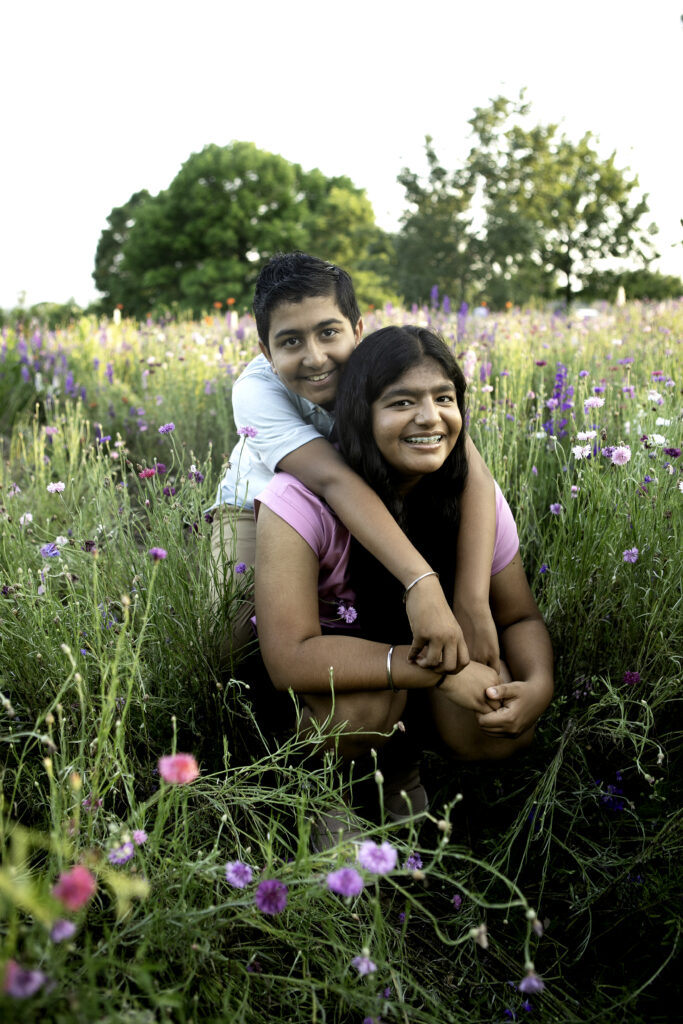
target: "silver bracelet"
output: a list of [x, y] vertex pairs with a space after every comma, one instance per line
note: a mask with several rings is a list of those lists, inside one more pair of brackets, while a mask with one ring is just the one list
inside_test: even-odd
[[403, 596], [403, 603], [406, 603], [407, 596], [410, 590], [418, 583], [425, 578], [433, 575], [434, 576], [439, 577], [438, 572], [433, 571], [429, 571], [419, 576], [410, 583], [405, 589]]
[[391, 670], [391, 663], [392, 655], [394, 650], [394, 646], [390, 646], [387, 656], [386, 669], [388, 689], [389, 689], [393, 692], [396, 692], [396, 688], [393, 681]]

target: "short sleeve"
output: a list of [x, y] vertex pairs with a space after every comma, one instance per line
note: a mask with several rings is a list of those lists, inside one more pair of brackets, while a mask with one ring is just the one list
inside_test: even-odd
[[329, 537], [328, 520], [332, 520], [332, 514], [318, 497], [293, 476], [284, 472], [278, 472], [268, 485], [255, 499], [254, 505], [257, 519], [260, 504], [264, 504], [295, 530], [310, 546], [319, 559], [325, 550]]
[[496, 510], [496, 527], [494, 549], [492, 562], [491, 575], [495, 575], [506, 567], [512, 560], [519, 549], [519, 539], [515, 521], [511, 510], [498, 484], [495, 482]]

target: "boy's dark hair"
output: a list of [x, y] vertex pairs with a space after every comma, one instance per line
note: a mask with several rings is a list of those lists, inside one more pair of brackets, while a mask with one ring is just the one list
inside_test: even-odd
[[269, 333], [271, 314], [277, 305], [283, 302], [295, 303], [311, 297], [333, 295], [338, 308], [354, 329], [361, 315], [350, 275], [340, 267], [299, 251], [275, 254], [261, 270], [255, 286], [253, 309], [259, 338], [269, 350]]

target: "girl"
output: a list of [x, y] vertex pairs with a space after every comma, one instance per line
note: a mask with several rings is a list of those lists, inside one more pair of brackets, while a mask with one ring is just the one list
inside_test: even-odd
[[[473, 661], [456, 675], [445, 675], [409, 662], [410, 633], [406, 629], [401, 586], [355, 542], [327, 506], [292, 476], [280, 472], [257, 498], [256, 621], [263, 658], [275, 688], [300, 693], [307, 718], [346, 724], [338, 745], [343, 758], [355, 758], [385, 743], [400, 718], [410, 730], [412, 720], [426, 721], [430, 740], [440, 741], [455, 759], [504, 758], [531, 742], [537, 721], [553, 693], [552, 654], [548, 634], [527, 582], [519, 554], [517, 533], [510, 509], [497, 487], [496, 538], [489, 594], [504, 661], [500, 677], [492, 668]], [[373, 487], [418, 549], [439, 574], [445, 593], [452, 599], [459, 502], [467, 474], [465, 453], [465, 379], [450, 350], [436, 333], [420, 327], [386, 327], [365, 338], [349, 359], [337, 395], [337, 425], [340, 449], [350, 466]]]

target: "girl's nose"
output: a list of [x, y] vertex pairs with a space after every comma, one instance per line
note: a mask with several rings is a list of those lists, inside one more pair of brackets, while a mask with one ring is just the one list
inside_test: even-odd
[[432, 424], [437, 422], [439, 418], [439, 408], [431, 398], [426, 398], [420, 402], [416, 410], [415, 417], [416, 422], [426, 425]]

